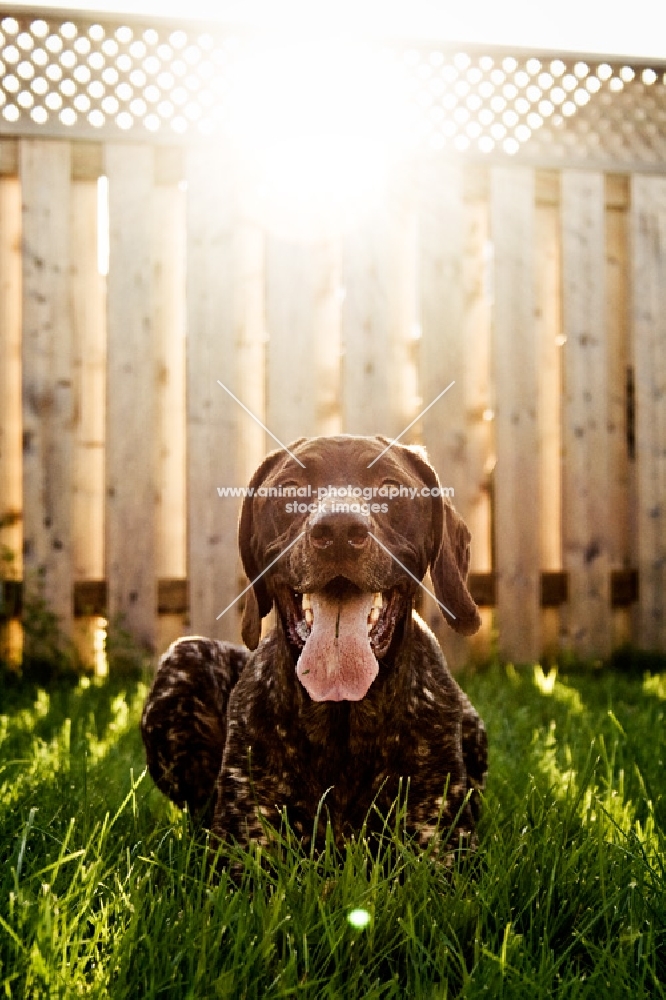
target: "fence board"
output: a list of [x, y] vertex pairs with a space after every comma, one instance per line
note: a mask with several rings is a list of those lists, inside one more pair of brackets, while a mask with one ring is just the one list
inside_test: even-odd
[[536, 314], [536, 327], [538, 343], [540, 457], [541, 485], [541, 568], [546, 571], [556, 571], [562, 568], [561, 534], [561, 366], [562, 344], [559, 339], [562, 331], [560, 288], [561, 286], [559, 204], [537, 204], [536, 215], [537, 307]]
[[175, 184], [158, 184], [154, 190], [156, 223], [153, 235], [152, 261], [153, 277], [153, 319], [155, 331], [159, 457], [158, 476], [157, 548], [156, 561], [158, 578], [177, 578], [186, 576], [185, 417], [185, 203], [184, 192]]
[[[106, 372], [105, 280], [98, 272], [98, 187], [96, 177], [91, 178], [87, 159], [82, 164], [80, 151], [75, 144], [72, 149], [72, 172], [73, 180], [71, 191], [71, 227], [74, 419], [72, 522], [72, 560], [75, 581], [101, 580], [104, 576], [104, 459]], [[85, 617], [75, 617], [73, 635], [80, 656], [85, 663], [99, 666], [98, 639], [99, 621], [90, 608], [84, 608]]]
[[338, 408], [340, 343], [339, 244], [336, 238], [318, 239], [310, 243], [297, 243], [271, 236], [268, 240], [267, 268], [268, 381], [267, 426], [286, 444], [302, 435], [311, 436], [325, 433], [339, 422]]
[[[470, 507], [466, 464], [467, 460], [466, 355], [463, 327], [463, 287], [464, 235], [463, 175], [460, 166], [441, 163], [437, 157], [422, 180], [419, 219], [419, 256], [418, 261], [421, 340], [419, 346], [419, 381], [423, 408], [428, 406], [452, 381], [456, 384], [421, 417], [422, 435], [430, 460], [438, 472], [442, 486], [455, 489], [454, 504], [467, 521]], [[465, 638], [443, 629], [441, 612], [432, 598], [425, 595], [423, 601], [423, 614], [428, 623], [445, 639], [448, 657], [453, 667], [465, 661], [468, 655], [468, 643]]]
[[61, 618], [65, 630], [72, 629], [72, 554], [71, 517], [73, 432], [72, 345], [72, 319], [70, 305], [70, 145], [64, 142], [25, 139], [20, 142], [20, 172], [23, 208], [23, 337], [22, 348], [23, 396], [23, 443], [24, 572], [32, 587], [38, 577], [53, 611]]
[[341, 395], [341, 357], [342, 347], [341, 314], [342, 304], [341, 287], [342, 273], [341, 240], [337, 237], [331, 237], [316, 246], [318, 264], [317, 281], [315, 288], [315, 305], [316, 313], [314, 359], [318, 391], [315, 414], [317, 433], [323, 435], [334, 435], [342, 432]]
[[109, 612], [112, 620], [120, 613], [137, 641], [149, 648], [155, 648], [157, 619], [156, 534], [156, 432], [157, 424], [154, 330], [151, 312], [153, 215], [153, 148], [147, 145], [109, 144], [104, 153], [109, 186], [109, 262], [107, 319], [108, 353], [107, 363], [106, 562]]
[[562, 258], [563, 277], [562, 304], [565, 345], [565, 388], [563, 402], [564, 467], [563, 542], [564, 565], [569, 573], [569, 601], [564, 613], [568, 645], [582, 656], [607, 655], [611, 644], [609, 472], [608, 457], [611, 438], [608, 426], [608, 349], [605, 328], [605, 246], [604, 223], [605, 199], [603, 174], [564, 170], [561, 179]]
[[73, 366], [76, 407], [74, 430], [72, 537], [73, 572], [76, 580], [98, 580], [104, 578], [104, 469], [106, 366], [105, 280], [98, 270], [98, 228], [97, 221], [98, 193], [96, 180], [74, 181], [71, 189]]
[[[261, 225], [249, 218], [241, 218], [235, 228], [234, 252], [237, 270], [237, 293], [234, 303], [235, 312], [237, 375], [240, 398], [252, 413], [262, 419], [266, 411], [266, 354], [267, 342], [265, 299], [265, 235]], [[266, 440], [265, 430], [253, 419], [243, 419], [239, 427], [239, 484], [247, 483], [264, 455], [276, 445], [272, 440]]]
[[[466, 518], [472, 537], [470, 560], [470, 573], [490, 573], [493, 567], [493, 537], [491, 483], [495, 460], [491, 364], [492, 265], [489, 211], [486, 169], [465, 176], [464, 210], [463, 285], [464, 305], [462, 334], [465, 346], [466, 359], [464, 392], [467, 412]], [[469, 642], [470, 655], [483, 659], [490, 654], [492, 640], [493, 610], [481, 609], [482, 627]]]
[[464, 229], [462, 191], [463, 178], [460, 167], [440, 164], [421, 186], [422, 201], [419, 216], [419, 295], [421, 335], [419, 355], [419, 377], [422, 406], [427, 407], [452, 381], [456, 384], [421, 417], [423, 439], [432, 462], [442, 478], [442, 485], [454, 487], [456, 505], [463, 517], [467, 518], [469, 504], [466, 485], [466, 451], [465, 346], [462, 334], [463, 316], [463, 289], [462, 276]]
[[[611, 565], [625, 570], [636, 565], [637, 555], [632, 513], [635, 505], [635, 487], [634, 464], [628, 453], [627, 424], [627, 389], [628, 373], [632, 360], [630, 352], [629, 305], [631, 266], [628, 247], [628, 176], [611, 175], [605, 178], [606, 274], [606, 332], [608, 343], [608, 380], [607, 387], [609, 414], [610, 447], [609, 492]], [[630, 642], [632, 631], [632, 608], [614, 610], [612, 617], [614, 647]]]
[[632, 179], [631, 212], [633, 262], [633, 300], [632, 304], [636, 398], [636, 450], [638, 505], [637, 514], [639, 586], [640, 590], [637, 641], [641, 648], [666, 650], [666, 301], [666, 179], [635, 175]]
[[[0, 176], [0, 556], [2, 560], [0, 578], [18, 580], [22, 575], [22, 554], [21, 379], [21, 195], [18, 179], [14, 177]], [[20, 637], [15, 622], [0, 626], [0, 656], [14, 662], [20, 658]], [[11, 560], [3, 558], [7, 552], [11, 555]]]
[[[562, 569], [562, 527], [561, 504], [562, 492], [561, 427], [562, 333], [559, 203], [559, 178], [546, 176], [548, 183], [544, 185], [544, 175], [537, 175], [536, 240], [536, 327], [538, 358], [538, 394], [540, 450], [540, 568], [546, 572], [556, 572]], [[541, 610], [542, 646], [550, 652], [556, 652], [559, 643], [560, 617], [559, 607]]]
[[495, 412], [497, 463], [495, 470], [495, 504], [497, 579], [497, 607], [500, 647], [503, 653], [519, 660], [533, 659], [540, 651], [539, 503], [539, 444], [537, 420], [537, 343], [535, 327], [535, 279], [534, 258], [535, 236], [535, 173], [527, 168], [491, 170], [491, 230], [494, 247], [494, 368], [496, 399]]
[[22, 569], [21, 520], [22, 497], [21, 478], [21, 209], [21, 193], [17, 178], [2, 176], [0, 180], [0, 543], [13, 553], [11, 564], [5, 561], [2, 574], [20, 580]]
[[[313, 303], [313, 286], [314, 282], [312, 252], [309, 246], [270, 236], [267, 242], [266, 267], [266, 306], [268, 339], [267, 348], [267, 383], [266, 422], [269, 429], [285, 446], [301, 435], [315, 435], [315, 382], [312, 369]], [[267, 437], [267, 450], [279, 447], [274, 439]]]
[[[158, 461], [157, 476], [156, 571], [159, 579], [183, 579], [187, 576], [186, 561], [185, 417], [185, 265], [185, 192], [169, 178], [166, 183], [159, 183], [159, 174], [154, 192], [155, 206], [155, 225], [153, 234], [152, 269], [153, 318], [155, 333], [157, 384], [156, 388]], [[183, 614], [162, 615], [159, 619], [158, 647], [161, 651], [183, 632]]]
[[190, 594], [190, 631], [235, 640], [239, 634], [238, 604], [216, 620], [242, 588], [237, 585], [236, 540], [239, 500], [217, 497], [217, 487], [236, 486], [239, 466], [238, 447], [240, 425], [251, 419], [217, 383], [217, 378], [238, 397], [238, 377], [235, 347], [235, 287], [238, 277], [234, 249], [235, 198], [233, 164], [223, 149], [217, 157], [207, 150], [190, 150], [187, 159], [188, 200], [187, 265], [187, 405], [188, 439], [187, 477], [188, 493], [188, 542]]
[[463, 268], [462, 276], [464, 303], [462, 321], [462, 333], [466, 356], [464, 395], [467, 409], [466, 518], [473, 537], [470, 566], [474, 572], [490, 572], [492, 568], [491, 510], [489, 480], [495, 462], [493, 437], [491, 367], [492, 258], [491, 254], [489, 208], [485, 185], [469, 184], [470, 178], [466, 177], [464, 225]]
[[400, 192], [393, 192], [382, 206], [368, 211], [368, 215], [344, 236], [342, 255], [343, 292], [342, 321], [343, 368], [342, 401], [343, 426], [346, 433], [399, 435], [415, 414], [413, 398], [409, 398], [408, 344], [413, 335], [416, 318], [416, 297], [413, 283], [414, 272], [408, 261], [415, 256], [414, 216]]

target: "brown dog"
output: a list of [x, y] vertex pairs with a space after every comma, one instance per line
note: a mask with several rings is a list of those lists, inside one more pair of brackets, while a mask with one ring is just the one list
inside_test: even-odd
[[[162, 659], [143, 713], [142, 730], [151, 774], [160, 788], [179, 804], [198, 812], [209, 805], [214, 835], [242, 840], [263, 837], [260, 814], [277, 826], [284, 806], [293, 829], [306, 843], [314, 832], [319, 841], [330, 818], [337, 841], [360, 829], [373, 803], [384, 817], [398, 794], [401, 779], [408, 785], [407, 827], [425, 845], [437, 827], [453, 846], [474, 844], [474, 826], [488, 763], [484, 724], [449, 672], [436, 638], [412, 609], [415, 593], [429, 567], [436, 597], [451, 628], [468, 635], [479, 628], [480, 616], [466, 586], [470, 533], [449, 502], [441, 498], [437, 476], [421, 450], [390, 444], [386, 438], [340, 436], [298, 440], [289, 450], [270, 453], [253, 476], [240, 519], [240, 552], [250, 582], [241, 627], [248, 649], [198, 637], [177, 640]], [[275, 607], [274, 629], [260, 643], [261, 621]], [[340, 490], [352, 486], [358, 495], [342, 498]], [[312, 828], [323, 795], [319, 829]]]

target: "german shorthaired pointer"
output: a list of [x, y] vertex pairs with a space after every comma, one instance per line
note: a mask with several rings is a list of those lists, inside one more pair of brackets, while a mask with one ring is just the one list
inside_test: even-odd
[[[344, 436], [297, 440], [290, 449], [306, 467], [302, 468], [286, 450], [270, 453], [253, 476], [241, 513], [239, 533], [241, 559], [250, 582], [243, 613], [242, 636], [248, 648], [201, 637], [179, 638], [163, 656], [146, 703], [141, 724], [149, 770], [158, 787], [177, 804], [203, 816], [216, 839], [264, 839], [260, 815], [277, 827], [284, 806], [292, 828], [306, 844], [313, 834], [320, 843], [329, 818], [338, 843], [377, 816], [371, 805], [384, 817], [408, 778], [407, 829], [425, 846], [437, 828], [451, 847], [473, 847], [487, 764], [486, 732], [479, 716], [450, 673], [435, 637], [412, 608], [418, 585], [429, 567], [436, 597], [451, 628], [467, 636], [479, 629], [480, 617], [466, 585], [470, 533], [450, 503], [441, 498], [437, 476], [420, 449], [389, 444], [387, 438]], [[261, 621], [275, 607], [275, 627], [260, 641]], [[340, 499], [348, 486], [356, 487], [356, 498]], [[313, 829], [322, 796], [319, 826]]]

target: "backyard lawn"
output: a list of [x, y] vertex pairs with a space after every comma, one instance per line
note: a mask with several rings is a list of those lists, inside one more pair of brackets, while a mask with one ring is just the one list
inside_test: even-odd
[[478, 853], [473, 863], [450, 873], [396, 838], [377, 858], [360, 838], [337, 857], [332, 849], [314, 859], [291, 846], [279, 860], [229, 848], [229, 861], [244, 864], [245, 875], [236, 885], [223, 873], [217, 881], [207, 876], [202, 845], [206, 835], [161, 796], [146, 774], [137, 723], [146, 688], [139, 680], [69, 682], [49, 691], [23, 681], [0, 688], [0, 995], [7, 997], [341, 998], [546, 997], [666, 997], [666, 724], [666, 665], [652, 672], [582, 669], [544, 675], [540, 667], [492, 666], [460, 679], [488, 725], [490, 770]]

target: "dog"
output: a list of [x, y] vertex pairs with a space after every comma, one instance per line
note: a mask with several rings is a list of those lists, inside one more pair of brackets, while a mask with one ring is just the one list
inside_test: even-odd
[[[162, 657], [140, 722], [149, 771], [159, 788], [178, 804], [201, 816], [216, 840], [266, 841], [264, 818], [278, 828], [283, 809], [302, 844], [322, 843], [329, 820], [337, 843], [386, 818], [401, 789], [406, 789], [406, 830], [423, 847], [436, 835], [455, 849], [473, 849], [487, 769], [487, 738], [482, 720], [449, 671], [436, 638], [412, 607], [420, 584], [428, 568], [439, 606], [451, 629], [468, 636], [480, 627], [480, 615], [467, 587], [470, 533], [451, 503], [441, 495], [439, 480], [422, 449], [394, 444], [384, 437], [338, 436], [296, 440], [288, 449], [269, 453], [252, 478], [239, 517], [240, 556], [249, 581], [242, 619], [243, 647], [212, 639], [189, 637], [178, 639]], [[262, 620], [275, 609], [275, 627], [261, 640]]]

